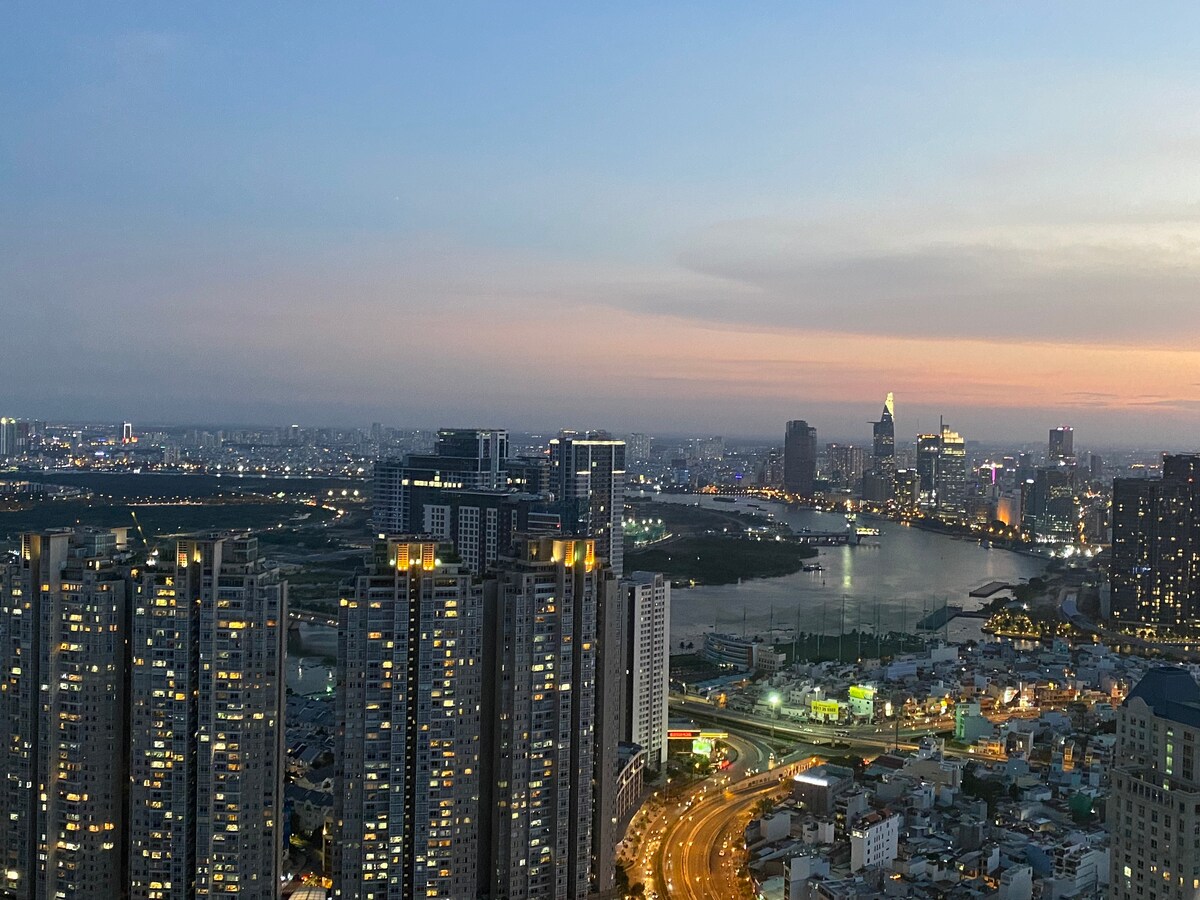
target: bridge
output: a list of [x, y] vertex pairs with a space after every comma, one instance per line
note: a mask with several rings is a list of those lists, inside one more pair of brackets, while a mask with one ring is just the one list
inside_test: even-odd
[[802, 532], [794, 536], [795, 542], [808, 546], [839, 546], [853, 543], [858, 544], [861, 540], [861, 536], [852, 531], [838, 531], [836, 532]]

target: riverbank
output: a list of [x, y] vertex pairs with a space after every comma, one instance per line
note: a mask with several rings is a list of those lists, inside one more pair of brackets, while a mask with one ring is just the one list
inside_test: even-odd
[[806, 561], [816, 557], [818, 550], [783, 539], [763, 539], [739, 536], [715, 535], [695, 535], [679, 537], [637, 550], [627, 551], [625, 558], [626, 570], [662, 571], [674, 584], [715, 586], [737, 584], [750, 579], [786, 576], [801, 571]]
[[[711, 631], [771, 635], [776, 643], [786, 643], [792, 635], [779, 632], [781, 624], [810, 633], [833, 633], [858, 627], [873, 633], [910, 633], [921, 618], [948, 603], [976, 610], [981, 604], [969, 597], [970, 592], [992, 581], [1016, 585], [1045, 573], [1045, 561], [1019, 553], [989, 548], [945, 533], [881, 522], [880, 534], [853, 546], [823, 547], [816, 559], [822, 570], [679, 590], [672, 598], [672, 640], [675, 647], [681, 640], [698, 644]], [[794, 534], [832, 532], [846, 529], [845, 514], [793, 508], [757, 498], [738, 498], [735, 503], [716, 503], [721, 514], [774, 513], [772, 521], [789, 527]], [[949, 640], [980, 640], [982, 619], [958, 618], [942, 631]], [[692, 506], [698, 501], [705, 510], [713, 505], [710, 499], [696, 495], [654, 497], [660, 503]]]

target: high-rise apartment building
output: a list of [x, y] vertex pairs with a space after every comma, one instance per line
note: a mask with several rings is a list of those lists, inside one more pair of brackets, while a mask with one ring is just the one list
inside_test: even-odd
[[275, 898], [282, 866], [285, 656], [287, 621], [287, 585], [259, 553], [257, 538], [247, 535], [211, 535], [178, 539], [173, 557], [141, 580], [132, 619], [130, 754], [130, 892], [133, 899], [176, 900], [227, 895], [264, 900]]
[[625, 674], [623, 695], [620, 704], [623, 722], [621, 740], [640, 745], [647, 752], [647, 765], [662, 772], [667, 760], [670, 630], [670, 583], [662, 573], [634, 572], [620, 582], [624, 628], [621, 643]]
[[75, 529], [23, 536], [20, 562], [2, 575], [0, 639], [11, 662], [0, 691], [0, 714], [15, 727], [2, 746], [4, 780], [0, 789], [1, 896], [17, 898], [128, 897], [165, 900], [230, 895], [266, 900], [277, 896], [282, 850], [283, 681], [286, 587], [258, 556], [256, 539], [243, 536], [179, 540], [175, 560], [153, 568], [125, 548], [125, 529]]
[[651, 440], [650, 436], [643, 433], [631, 433], [626, 440], [630, 462], [640, 463], [649, 461], [651, 449]]
[[1200, 745], [1200, 687], [1185, 669], [1156, 666], [1133, 689], [1117, 712], [1117, 743], [1108, 804], [1108, 826], [1112, 839], [1108, 896], [1113, 900], [1190, 900], [1200, 895], [1200, 770], [1197, 766], [1197, 749]]
[[1075, 457], [1073, 446], [1073, 429], [1069, 426], [1061, 426], [1050, 429], [1048, 443], [1048, 461], [1052, 464], [1056, 462], [1069, 463], [1074, 463]]
[[22, 445], [21, 437], [19, 428], [20, 424], [16, 418], [0, 417], [0, 459], [14, 457], [19, 455], [26, 449]]
[[594, 839], [597, 783], [615, 772], [616, 758], [598, 763], [596, 741], [598, 640], [597, 627], [599, 606], [612, 579], [601, 565], [595, 541], [530, 537], [518, 539], [513, 555], [501, 559], [494, 577], [484, 583], [485, 619], [489, 624], [483, 653], [487, 683], [481, 717], [485, 747], [480, 780], [488, 821], [481, 823], [481, 840], [487, 843], [481, 855], [481, 888], [494, 897], [514, 900], [582, 898], [588, 894], [598, 862], [597, 853], [607, 857], [612, 851]]
[[453, 543], [460, 562], [468, 572], [484, 574], [496, 563], [499, 554], [507, 552], [516, 533], [533, 530], [560, 531], [562, 515], [543, 497], [498, 490], [444, 490], [418, 498], [421, 517], [417, 533]]
[[562, 509], [564, 533], [595, 540], [595, 551], [618, 577], [622, 574], [624, 541], [623, 519], [626, 464], [626, 447], [624, 441], [614, 440], [605, 432], [593, 432], [586, 435], [564, 432], [550, 442], [551, 488]]
[[1113, 487], [1112, 516], [1112, 559], [1110, 567], [1112, 617], [1118, 621], [1171, 627], [1178, 626], [1193, 627], [1200, 622], [1200, 484], [1200, 455], [1165, 455], [1160, 479], [1115, 479]]
[[506, 467], [508, 490], [535, 495], [550, 494], [552, 490], [550, 461], [548, 456], [542, 455], [533, 456], [519, 455], [508, 460]]
[[127, 744], [126, 624], [131, 588], [129, 571], [121, 557], [124, 534], [101, 529], [64, 530], [22, 535], [19, 563], [0, 570], [0, 645], [5, 667], [0, 676], [0, 721], [4, 724], [0, 747], [0, 897], [22, 900], [126, 896], [127, 758], [121, 749]]
[[370, 571], [357, 577], [353, 594], [341, 601], [339, 619], [338, 757], [342, 765], [342, 781], [336, 794], [334, 896], [359, 900], [477, 896], [480, 856], [480, 765], [481, 645], [481, 591], [460, 567], [450, 545], [401, 538], [377, 541]]
[[816, 470], [817, 450], [817, 431], [804, 420], [792, 420], [787, 423], [785, 434], [784, 453], [784, 489], [790, 493], [808, 497], [813, 495]]
[[374, 471], [373, 526], [377, 532], [388, 534], [420, 533], [422, 527], [423, 503], [443, 490], [507, 490], [508, 435], [506, 431], [490, 429], [442, 429], [438, 433], [434, 454], [409, 454], [402, 459], [392, 458], [377, 460]]
[[856, 490], [863, 478], [866, 467], [866, 455], [863, 448], [852, 445], [831, 443], [826, 445], [825, 454], [827, 471], [826, 476], [831, 483], [840, 488]]

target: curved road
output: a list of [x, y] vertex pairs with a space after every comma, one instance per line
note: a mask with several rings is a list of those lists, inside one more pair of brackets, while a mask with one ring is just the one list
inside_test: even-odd
[[706, 900], [715, 896], [729, 899], [753, 896], [752, 884], [738, 873], [744, 862], [743, 835], [761, 799], [780, 797], [786, 790], [776, 778], [761, 784], [755, 778], [755, 783], [728, 790], [704, 799], [695, 805], [690, 813], [677, 819], [664, 835], [658, 862], [659, 884], [665, 885], [664, 897], [688, 900]]
[[[757, 769], [751, 762], [765, 764], [765, 757], [748, 754], [725, 773], [696, 785], [681, 797], [659, 806], [646, 826], [645, 842], [630, 874], [630, 882], [643, 881], [648, 896], [705, 898], [720, 895], [730, 898], [752, 896], [752, 884], [739, 873], [744, 862], [743, 833], [761, 799], [786, 795], [788, 777], [815, 764], [819, 758], [812, 756], [753, 775], [743, 774]], [[731, 736], [730, 741], [735, 747], [749, 744], [743, 736]]]

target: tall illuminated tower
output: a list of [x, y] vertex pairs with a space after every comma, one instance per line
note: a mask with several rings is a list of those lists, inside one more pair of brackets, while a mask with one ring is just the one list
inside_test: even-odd
[[282, 864], [284, 663], [287, 622], [287, 585], [259, 554], [257, 538], [246, 535], [208, 535], [180, 538], [167, 565], [142, 577], [132, 619], [130, 782], [130, 894], [134, 899], [176, 900], [227, 895], [264, 900], [276, 898]]
[[884, 475], [894, 475], [895, 469], [895, 436], [894, 413], [894, 394], [890, 391], [886, 397], [884, 407], [879, 421], [873, 424], [873, 450], [874, 466], [877, 471]]
[[626, 446], [624, 441], [612, 439], [606, 432], [593, 432], [586, 435], [564, 432], [550, 442], [551, 488], [556, 498], [566, 509], [563, 515], [564, 533], [595, 540], [596, 552], [619, 577], [623, 571], [623, 519], [626, 464]]
[[615, 773], [615, 732], [609, 749], [597, 746], [598, 613], [615, 582], [600, 563], [596, 542], [529, 536], [519, 539], [514, 552], [501, 560], [494, 577], [485, 582], [485, 617], [490, 624], [484, 651], [487, 684], [482, 715], [484, 734], [483, 807], [490, 817], [482, 824], [484, 845], [481, 866], [491, 896], [517, 900], [582, 898], [590, 892], [594, 873], [601, 867], [610, 868], [612, 849], [596, 836], [595, 810], [612, 785], [603, 783]]
[[935, 483], [936, 487], [938, 517], [947, 522], [960, 522], [965, 519], [966, 511], [967, 476], [967, 463], [964, 437], [943, 424], [939, 437], [938, 451]]
[[19, 562], [0, 570], [0, 639], [5, 667], [0, 676], [0, 721], [4, 724], [0, 747], [0, 897], [28, 900], [47, 898], [121, 897], [126, 894], [126, 858], [125, 854], [127, 761], [126, 621], [132, 585], [122, 558], [124, 532], [90, 528], [23, 534]]
[[339, 623], [338, 757], [343, 767], [340, 788], [336, 793], [335, 896], [357, 900], [397, 900], [420, 897], [475, 897], [477, 888], [481, 677], [480, 650], [483, 628], [480, 616], [481, 592], [459, 565], [450, 545], [399, 537], [377, 542], [370, 571], [357, 577], [353, 593], [341, 601]]
[[894, 397], [890, 391], [886, 397], [884, 407], [879, 421], [872, 423], [873, 439], [872, 467], [864, 474], [863, 485], [863, 499], [872, 502], [885, 503], [895, 497], [895, 479], [896, 473], [895, 450]]

